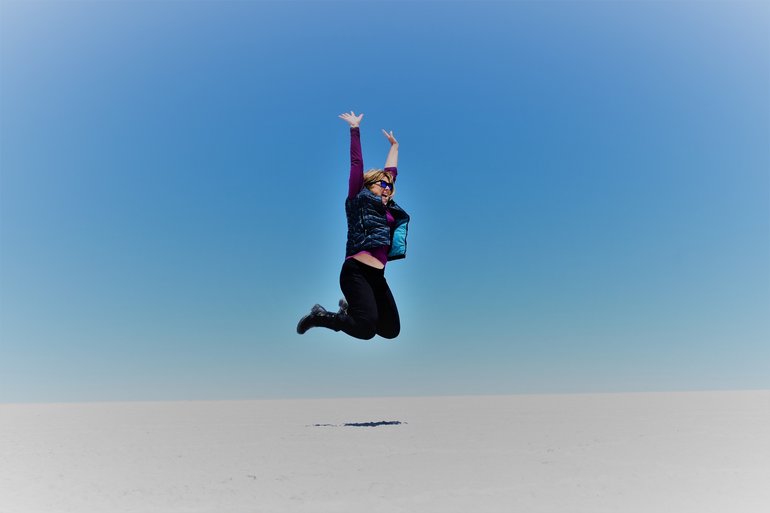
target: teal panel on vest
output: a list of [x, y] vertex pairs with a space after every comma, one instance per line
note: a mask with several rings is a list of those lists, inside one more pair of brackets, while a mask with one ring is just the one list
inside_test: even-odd
[[406, 246], [407, 228], [408, 224], [405, 222], [395, 228], [390, 250], [388, 256], [390, 259], [404, 257], [406, 252]]

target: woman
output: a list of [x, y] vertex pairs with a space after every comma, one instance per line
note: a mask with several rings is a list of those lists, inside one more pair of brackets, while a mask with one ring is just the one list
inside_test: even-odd
[[297, 324], [297, 333], [302, 334], [312, 327], [323, 327], [342, 332], [360, 339], [370, 339], [377, 335], [390, 339], [395, 338], [400, 333], [400, 320], [396, 304], [384, 276], [384, 268], [388, 261], [405, 257], [407, 231], [409, 215], [392, 200], [395, 190], [394, 185], [397, 174], [398, 143], [391, 132], [383, 131], [391, 145], [384, 169], [374, 169], [364, 173], [361, 151], [359, 126], [364, 114], [356, 116], [353, 111], [338, 116], [350, 124], [351, 143], [350, 147], [351, 163], [348, 194], [345, 204], [348, 227], [346, 256], [340, 275], [340, 285], [346, 300], [340, 300], [340, 309], [337, 313], [330, 312], [317, 304]]

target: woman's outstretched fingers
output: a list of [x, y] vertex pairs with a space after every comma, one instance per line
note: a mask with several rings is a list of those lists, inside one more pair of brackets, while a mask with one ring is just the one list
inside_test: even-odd
[[386, 130], [382, 129], [383, 132], [388, 139], [391, 144], [397, 144], [397, 140], [395, 138], [393, 134], [393, 131], [387, 132]]
[[363, 117], [363, 113], [357, 116], [355, 115], [354, 111], [350, 111], [350, 113], [344, 113], [338, 116], [348, 122], [352, 126], [359, 126], [360, 122]]

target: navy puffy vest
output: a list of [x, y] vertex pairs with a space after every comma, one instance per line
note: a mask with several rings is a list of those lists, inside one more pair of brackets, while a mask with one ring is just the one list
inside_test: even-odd
[[406, 257], [406, 243], [409, 215], [391, 199], [387, 206], [396, 221], [392, 232], [387, 222], [386, 207], [382, 202], [380, 197], [365, 187], [354, 197], [346, 200], [345, 205], [348, 227], [348, 233], [346, 249], [346, 256], [351, 256], [361, 251], [366, 250], [370, 251], [377, 247], [390, 246], [388, 261]]

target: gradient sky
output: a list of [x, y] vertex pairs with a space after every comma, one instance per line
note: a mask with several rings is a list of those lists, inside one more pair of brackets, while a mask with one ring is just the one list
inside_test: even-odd
[[[183, 2], [26, 2], [2, 0], [0, 10], [0, 402], [263, 398], [770, 388], [770, 5], [763, 2]], [[316, 302], [335, 308], [346, 234], [344, 208], [349, 160], [349, 130], [337, 114], [352, 110], [365, 113], [361, 130], [365, 168], [382, 167], [389, 146], [380, 129], [393, 130], [400, 143], [398, 202], [411, 214], [408, 257], [388, 265], [386, 274], [402, 314], [402, 335], [395, 340], [360, 341], [322, 329], [296, 335], [296, 321]]]

